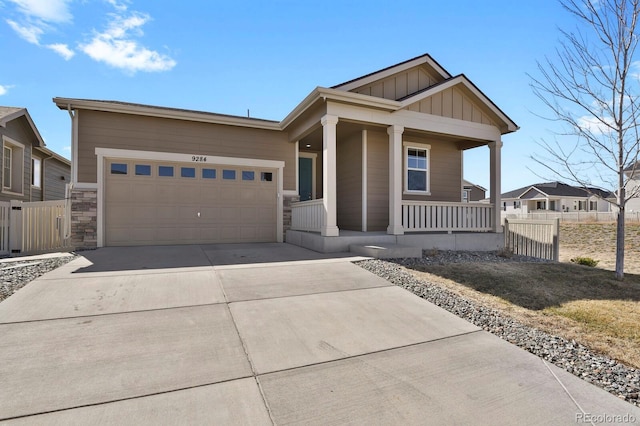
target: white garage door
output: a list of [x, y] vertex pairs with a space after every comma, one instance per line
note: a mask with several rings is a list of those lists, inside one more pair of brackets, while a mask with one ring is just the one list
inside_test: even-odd
[[277, 240], [277, 200], [276, 169], [270, 169], [199, 164], [169, 163], [138, 160], [114, 160], [106, 161], [105, 175], [105, 243], [109, 246], [255, 242], [273, 242]]

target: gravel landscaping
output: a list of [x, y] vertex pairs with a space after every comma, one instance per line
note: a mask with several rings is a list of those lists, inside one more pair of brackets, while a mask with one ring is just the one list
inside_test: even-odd
[[7, 298], [31, 281], [44, 274], [69, 262], [77, 257], [74, 253], [67, 256], [59, 257], [26, 259], [18, 261], [10, 261], [6, 260], [0, 263], [0, 302]]
[[640, 371], [624, 365], [607, 357], [595, 353], [588, 348], [574, 341], [567, 340], [524, 325], [493, 309], [485, 307], [459, 296], [436, 284], [420, 280], [403, 268], [422, 264], [468, 262], [540, 262], [541, 260], [518, 256], [502, 257], [496, 253], [476, 252], [438, 252], [436, 256], [430, 256], [426, 250], [422, 259], [395, 259], [391, 261], [375, 260], [368, 260], [355, 263], [363, 268], [429, 301], [499, 337], [528, 351], [557, 366], [635, 405], [640, 407]]

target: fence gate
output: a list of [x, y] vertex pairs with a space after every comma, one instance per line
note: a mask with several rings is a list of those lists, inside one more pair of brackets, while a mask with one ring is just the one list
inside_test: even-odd
[[515, 254], [557, 261], [559, 260], [559, 219], [551, 220], [523, 220], [505, 219], [504, 236], [505, 234], [505, 247]]
[[10, 253], [9, 237], [11, 204], [10, 202], [0, 202], [0, 255], [9, 255]]
[[[13, 256], [35, 254], [68, 249], [69, 237], [68, 233], [69, 215], [68, 203], [64, 200], [28, 202], [13, 201], [0, 204], [0, 219], [2, 223], [0, 241], [4, 250], [0, 254], [8, 254]], [[7, 207], [7, 212], [5, 217], [5, 203]]]

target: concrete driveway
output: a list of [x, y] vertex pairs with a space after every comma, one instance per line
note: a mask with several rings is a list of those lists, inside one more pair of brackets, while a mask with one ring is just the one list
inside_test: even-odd
[[377, 424], [586, 424], [587, 415], [640, 421], [640, 410], [441, 309], [350, 263], [350, 258], [323, 255], [285, 244], [261, 244], [124, 248], [107, 248], [82, 253], [80, 258], [32, 282], [0, 305], [0, 417], [8, 424]]

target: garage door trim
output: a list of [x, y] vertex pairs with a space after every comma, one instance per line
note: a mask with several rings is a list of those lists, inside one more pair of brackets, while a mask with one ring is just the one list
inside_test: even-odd
[[105, 193], [105, 160], [110, 159], [143, 160], [156, 161], [167, 161], [176, 163], [225, 165], [241, 167], [258, 167], [276, 169], [277, 181], [277, 224], [276, 232], [278, 242], [283, 242], [283, 205], [282, 201], [283, 187], [283, 177], [284, 161], [255, 159], [250, 158], [214, 156], [200, 153], [173, 153], [149, 151], [114, 149], [106, 148], [95, 148], [97, 159], [97, 181], [97, 247], [105, 247], [105, 203], [104, 199]]

